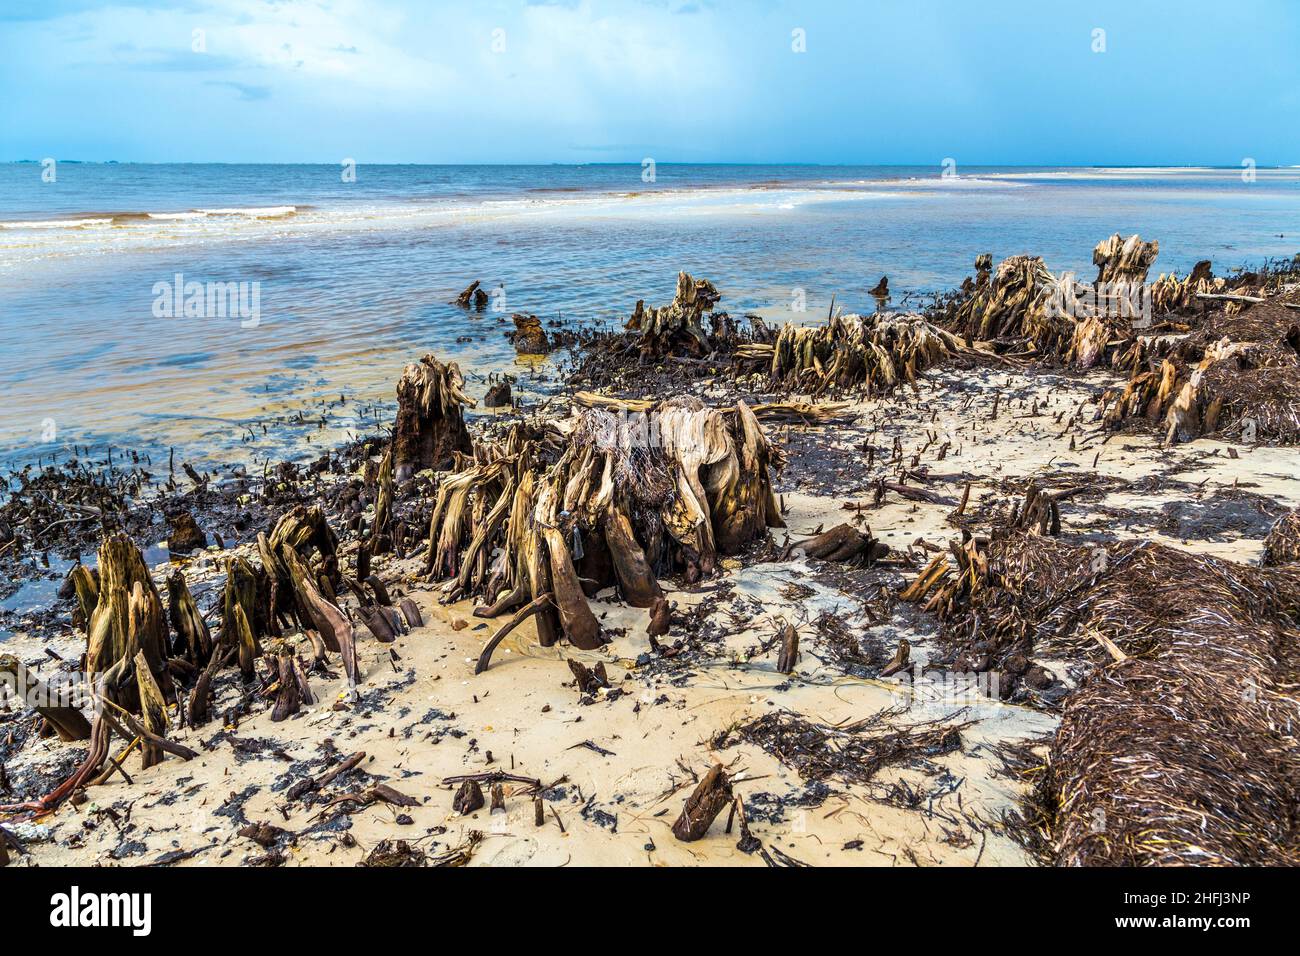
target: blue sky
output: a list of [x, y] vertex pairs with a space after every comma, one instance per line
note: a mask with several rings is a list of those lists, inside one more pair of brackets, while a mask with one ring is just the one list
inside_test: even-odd
[[[795, 3], [760, 0], [575, 0], [571, 2], [364, 0], [234, 0], [98, 3], [69, 0], [0, 0], [0, 159], [280, 162], [616, 162], [772, 162], [961, 164], [1238, 164], [1247, 156], [1264, 165], [1300, 164], [1300, 5], [1292, 0], [1141, 2], [855, 0]], [[796, 52], [795, 30], [803, 30], [805, 52]]]

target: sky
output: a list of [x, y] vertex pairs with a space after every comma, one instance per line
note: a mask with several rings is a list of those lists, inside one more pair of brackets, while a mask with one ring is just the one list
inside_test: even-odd
[[1263, 166], [1300, 164], [1300, 4], [1292, 0], [1123, 0], [980, 0], [827, 0], [795, 3], [772, 0], [508, 0], [200, 0], [91, 3], [78, 0], [0, 0], [0, 159], [174, 162], [493, 163], [679, 162], [896, 164], [1023, 165], [1239, 165], [1247, 157]]

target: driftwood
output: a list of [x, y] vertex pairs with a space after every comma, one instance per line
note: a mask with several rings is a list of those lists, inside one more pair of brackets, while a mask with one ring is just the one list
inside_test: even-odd
[[285, 793], [286, 799], [291, 801], [298, 800], [306, 794], [324, 789], [336, 779], [348, 773], [362, 763], [368, 755], [365, 751], [356, 751], [329, 770], [316, 777], [310, 777], [300, 780], [291, 786]]
[[79, 708], [72, 702], [70, 694], [56, 692], [29, 670], [12, 654], [0, 655], [0, 685], [12, 692], [26, 705], [40, 714], [65, 742], [88, 740], [91, 735], [91, 726]]
[[729, 777], [720, 764], [715, 764], [702, 779], [686, 800], [682, 812], [672, 826], [672, 832], [677, 839], [686, 842], [696, 841], [702, 838], [720, 812], [732, 803], [733, 793]]
[[502, 626], [483, 648], [476, 664], [475, 674], [481, 673], [489, 667], [492, 654], [496, 648], [507, 635], [525, 619], [537, 613], [551, 603], [551, 595], [548, 591], [518, 610], [506, 624]]
[[887, 678], [907, 669], [910, 661], [910, 642], [905, 638], [900, 638], [895, 654], [878, 675], [881, 678]]
[[868, 566], [887, 556], [889, 552], [888, 546], [872, 537], [869, 532], [865, 534], [846, 523], [842, 523], [827, 531], [798, 543], [796, 547], [809, 557], [816, 559], [841, 562], [860, 561]]

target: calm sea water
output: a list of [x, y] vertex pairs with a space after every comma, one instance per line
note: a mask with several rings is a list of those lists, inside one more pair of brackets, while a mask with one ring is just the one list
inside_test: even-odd
[[[71, 443], [110, 443], [165, 457], [169, 445], [189, 460], [248, 461], [311, 437], [317, 445], [366, 427], [366, 403], [388, 401], [401, 366], [427, 351], [458, 360], [469, 373], [509, 370], [528, 375], [501, 334], [509, 312], [619, 321], [637, 300], [668, 302], [679, 268], [713, 279], [732, 313], [755, 311], [777, 320], [823, 316], [832, 297], [848, 308], [873, 308], [867, 290], [888, 274], [896, 306], [906, 293], [940, 290], [958, 284], [979, 252], [1043, 254], [1051, 268], [1091, 275], [1090, 250], [1104, 235], [1137, 232], [1162, 244], [1156, 271], [1184, 270], [1207, 256], [1221, 269], [1300, 252], [1300, 170], [1259, 170], [1251, 183], [1237, 170], [1051, 170], [967, 168], [946, 179], [936, 167], [659, 166], [648, 183], [640, 166], [358, 167], [351, 183], [337, 166], [119, 165], [60, 163], [51, 183], [39, 164], [0, 164], [0, 458], [11, 465], [49, 455]], [[259, 319], [157, 315], [158, 286], [179, 274], [187, 281], [257, 283]], [[469, 316], [448, 303], [472, 278], [504, 291], [505, 315]], [[259, 423], [306, 408], [311, 417], [296, 430], [262, 433]], [[808, 312], [793, 312], [800, 289]]]

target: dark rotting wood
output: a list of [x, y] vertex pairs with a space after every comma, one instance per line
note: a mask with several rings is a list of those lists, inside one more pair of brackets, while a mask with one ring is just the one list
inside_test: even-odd
[[797, 546], [809, 557], [821, 560], [845, 562], [860, 560], [869, 565], [887, 556], [889, 552], [888, 546], [874, 539], [871, 535], [860, 532], [850, 524], [842, 523], [829, 530], [800, 542]]
[[405, 620], [408, 628], [413, 629], [424, 626], [423, 618], [418, 606], [414, 600], [408, 597], [404, 597], [399, 600], [398, 605]]
[[484, 798], [481, 787], [477, 781], [471, 779], [463, 781], [453, 800], [453, 810], [462, 816], [470, 814], [484, 806]]
[[296, 672], [296, 657], [291, 647], [283, 643], [271, 658], [273, 670], [277, 675], [278, 687], [271, 717], [272, 722], [280, 722], [299, 712], [303, 701], [303, 683]]
[[647, 628], [648, 637], [655, 638], [669, 634], [671, 614], [669, 602], [661, 595], [650, 609], [650, 618]]
[[686, 842], [692, 842], [702, 838], [720, 812], [732, 802], [733, 794], [729, 778], [721, 764], [715, 764], [686, 799], [682, 812], [672, 826], [672, 832], [677, 839]]
[[375, 597], [377, 603], [384, 606], [391, 606], [393, 603], [386, 586], [377, 575], [372, 574], [364, 581], [370, 587]]
[[603, 662], [598, 662], [594, 668], [589, 668], [580, 661], [569, 659], [568, 665], [575, 679], [578, 690], [583, 694], [595, 695], [601, 688], [608, 689], [610, 686]]
[[747, 854], [751, 854], [761, 847], [761, 841], [753, 835], [749, 828], [747, 817], [742, 797], [738, 792], [735, 796], [733, 806], [739, 825], [739, 833], [740, 837], [736, 845], [737, 849]]
[[516, 313], [511, 317], [516, 327], [510, 337], [517, 353], [521, 355], [546, 355], [553, 349], [538, 317], [530, 314]]
[[177, 644], [173, 652], [182, 654], [192, 664], [199, 667], [211, 657], [212, 643], [210, 631], [189, 590], [183, 572], [178, 569], [167, 578], [168, 604], [168, 618], [177, 636]]
[[782, 673], [789, 674], [793, 672], [799, 658], [799, 635], [798, 630], [793, 624], [786, 624], [780, 634], [780, 641], [781, 649], [778, 657], [777, 670]]
[[397, 386], [398, 408], [393, 441], [393, 464], [395, 481], [404, 482], [417, 472], [426, 469], [444, 469], [451, 465], [456, 454], [471, 454], [472, 448], [463, 414], [463, 407], [474, 407], [475, 402], [463, 393], [464, 379], [456, 362], [443, 364], [432, 355], [425, 355], [420, 361], [407, 366]]
[[91, 739], [91, 727], [81, 710], [73, 704], [69, 694], [56, 695], [47, 684], [29, 670], [13, 654], [0, 655], [0, 684], [6, 685], [21, 701], [42, 716], [54, 729], [62, 741], [69, 742]]
[[900, 638], [898, 647], [893, 657], [881, 671], [879, 677], [886, 678], [907, 669], [910, 659], [910, 642], [905, 638]]

